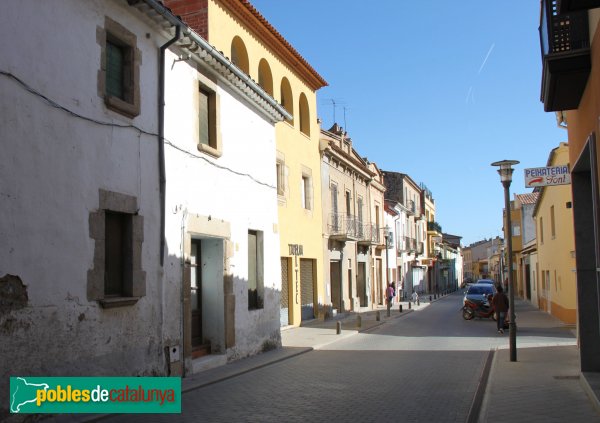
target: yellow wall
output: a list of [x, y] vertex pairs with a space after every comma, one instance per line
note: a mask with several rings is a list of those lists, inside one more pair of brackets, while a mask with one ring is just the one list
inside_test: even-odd
[[[600, 114], [600, 74], [598, 70], [600, 67], [600, 25], [597, 25], [598, 16], [600, 12], [596, 9], [591, 11], [589, 15], [592, 18], [590, 22], [590, 28], [597, 24], [591, 43], [591, 57], [592, 65], [586, 88], [582, 97], [578, 109], [567, 111], [568, 132], [570, 151], [570, 163], [576, 163], [589, 136], [593, 132], [600, 134], [600, 127], [598, 117]], [[600, 148], [596, 149], [597, 159], [600, 163]]]
[[[549, 304], [550, 313], [567, 323], [576, 323], [576, 282], [574, 250], [574, 238], [572, 209], [566, 207], [566, 203], [571, 201], [571, 185], [560, 185], [543, 188], [536, 210], [535, 218], [536, 222], [539, 276], [540, 286], [540, 308], [547, 309]], [[560, 147], [555, 150], [551, 165], [568, 164], [569, 156], [568, 146], [562, 142]], [[555, 235], [552, 237], [551, 222], [551, 209], [554, 205], [555, 226]], [[549, 274], [549, 285], [545, 292], [541, 288], [547, 270]], [[543, 243], [540, 236], [540, 217], [543, 222]]]
[[[292, 122], [281, 122], [276, 125], [276, 140], [278, 156], [284, 158], [287, 171], [287, 179], [285, 201], [280, 201], [278, 227], [280, 235], [281, 257], [290, 257], [289, 244], [300, 244], [303, 248], [302, 259], [313, 259], [316, 266], [313, 270], [315, 285], [315, 302], [323, 304], [325, 300], [325, 289], [323, 281], [323, 265], [320, 162], [319, 143], [320, 128], [317, 122], [317, 108], [316, 93], [297, 72], [293, 72], [275, 51], [262, 41], [259, 34], [238, 21], [235, 14], [227, 11], [220, 2], [209, 1], [209, 42], [223, 52], [226, 56], [231, 57], [231, 43], [236, 35], [243, 40], [248, 56], [249, 74], [255, 81], [259, 80], [258, 72], [260, 60], [264, 58], [269, 64], [273, 82], [273, 97], [282, 104], [281, 84], [282, 78], [288, 78], [291, 87], [293, 102], [293, 110], [287, 110], [295, 116]], [[292, 259], [290, 268], [291, 278], [289, 286], [290, 324], [299, 325], [301, 320], [301, 301], [296, 293], [301, 284], [295, 278], [301, 278], [299, 264], [299, 260]], [[312, 182], [312, 210], [306, 210], [302, 207], [301, 188], [303, 171], [310, 174]], [[299, 114], [301, 93], [306, 96], [309, 110], [310, 136], [300, 131], [300, 123]], [[272, 169], [275, 173], [275, 162]]]

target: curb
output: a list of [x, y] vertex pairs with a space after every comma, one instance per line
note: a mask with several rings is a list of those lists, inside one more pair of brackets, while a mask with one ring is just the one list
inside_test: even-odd
[[495, 354], [496, 350], [490, 349], [483, 369], [481, 375], [479, 383], [477, 387], [475, 395], [472, 402], [466, 422], [469, 423], [476, 423], [482, 421], [482, 417], [487, 413], [487, 399], [486, 392], [489, 378], [493, 365], [495, 362]]

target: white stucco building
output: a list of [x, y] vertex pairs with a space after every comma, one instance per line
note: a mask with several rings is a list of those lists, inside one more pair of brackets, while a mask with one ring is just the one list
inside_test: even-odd
[[426, 224], [421, 205], [421, 188], [407, 175], [399, 172], [383, 171], [386, 189], [386, 207], [392, 214], [396, 213], [393, 219], [395, 223], [394, 234], [396, 253], [396, 271], [392, 271], [391, 278], [396, 280], [400, 287], [402, 294], [406, 294], [407, 298], [415, 291], [421, 293], [427, 292], [427, 265], [423, 264], [426, 253], [425, 249], [426, 233]]
[[0, 137], [3, 149], [0, 159], [0, 285], [0, 362], [11, 365], [0, 366], [0, 396], [7, 396], [9, 375], [99, 375], [108, 376], [181, 374], [194, 371], [193, 346], [210, 344], [210, 352], [224, 360], [245, 356], [279, 345], [279, 248], [275, 161], [274, 124], [287, 116], [283, 108], [215, 49], [194, 34], [158, 2], [150, 0], [130, 4], [125, 0], [39, 2], [33, 0], [5, 1], [0, 19]]
[[165, 156], [167, 181], [166, 214], [166, 234], [168, 253], [165, 266], [165, 279], [169, 287], [167, 312], [170, 324], [183, 322], [181, 328], [186, 366], [185, 372], [195, 371], [213, 363], [248, 356], [280, 345], [279, 313], [281, 285], [276, 171], [275, 123], [290, 115], [259, 86], [198, 36], [191, 33], [173, 47], [166, 57]]
[[[159, 64], [158, 49], [166, 40], [125, 1], [73, 1], [48, 2], [14, 0], [3, 2], [0, 17], [0, 138], [3, 142], [0, 157], [0, 298], [0, 363], [0, 396], [7, 398], [9, 375], [150, 375], [167, 373], [163, 339], [178, 336], [163, 326], [161, 308], [164, 292], [160, 262], [160, 231], [157, 100]], [[119, 81], [107, 81], [116, 73], [124, 77]]]

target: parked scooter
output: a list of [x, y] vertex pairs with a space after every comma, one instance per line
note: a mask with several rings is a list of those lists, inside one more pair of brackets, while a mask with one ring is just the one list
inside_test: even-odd
[[496, 316], [494, 308], [491, 303], [492, 295], [487, 296], [487, 302], [481, 301], [466, 300], [465, 304], [462, 309], [462, 317], [466, 320], [470, 320], [475, 317], [482, 318], [491, 318], [496, 321]]

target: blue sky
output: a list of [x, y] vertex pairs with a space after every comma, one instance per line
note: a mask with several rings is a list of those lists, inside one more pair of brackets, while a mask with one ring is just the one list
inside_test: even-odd
[[425, 183], [432, 192], [436, 203], [436, 218], [445, 232], [463, 236], [463, 245], [502, 234], [503, 188], [492, 162], [505, 159], [519, 160], [514, 175], [510, 194], [532, 192], [524, 187], [523, 168], [545, 166], [551, 149], [567, 139], [567, 131], [557, 128], [554, 113], [544, 113], [540, 100], [541, 63], [538, 30], [539, 20], [539, 1], [507, 0], [500, 2], [473, 0], [450, 2], [442, 0], [386, 0], [370, 3], [336, 0], [250, 0], [259, 11], [328, 82], [329, 86], [318, 90], [318, 114], [326, 130], [332, 125], [334, 113], [331, 98], [336, 102], [335, 118], [347, 130], [357, 151], [382, 169], [407, 173], [416, 181]]

